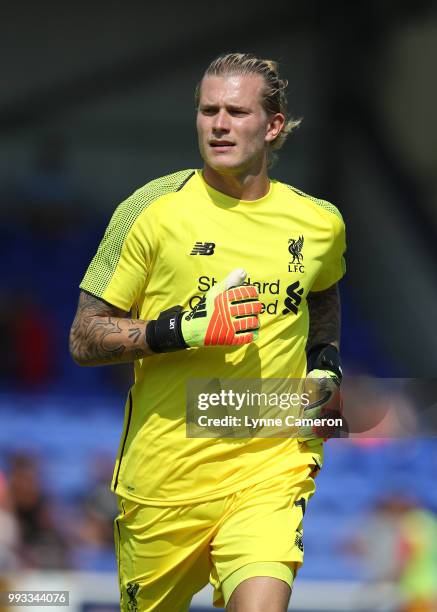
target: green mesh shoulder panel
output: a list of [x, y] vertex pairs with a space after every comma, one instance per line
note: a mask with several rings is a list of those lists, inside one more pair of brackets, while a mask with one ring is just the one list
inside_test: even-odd
[[112, 217], [97, 251], [80, 285], [82, 289], [99, 296], [103, 294], [108, 285], [117, 266], [125, 239], [139, 215], [153, 202], [164, 195], [181, 190], [195, 172], [193, 169], [179, 171], [151, 181], [135, 192], [117, 207]]
[[338, 209], [334, 205], [329, 202], [312, 196], [307, 194], [300, 190], [290, 185], [284, 185], [287, 187], [299, 195], [300, 195], [309, 199], [326, 210], [337, 216], [341, 220], [343, 221], [342, 215]]

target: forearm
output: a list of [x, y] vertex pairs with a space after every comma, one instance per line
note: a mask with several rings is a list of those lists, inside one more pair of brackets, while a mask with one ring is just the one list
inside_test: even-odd
[[[307, 368], [306, 389], [309, 394], [315, 393], [310, 404], [304, 408], [304, 412], [312, 424], [308, 427], [299, 427], [299, 440], [308, 444], [320, 444], [320, 438], [340, 437], [341, 433], [342, 421], [335, 420], [341, 416], [341, 398], [339, 390], [342, 379], [342, 373], [340, 356], [338, 351], [340, 336], [340, 302], [338, 288], [336, 284], [325, 291], [310, 293], [307, 298], [309, 313], [309, 332], [307, 346]], [[334, 425], [326, 426], [322, 423], [329, 423], [331, 419]]]
[[83, 366], [93, 366], [132, 362], [137, 359], [152, 354], [145, 341], [147, 321], [109, 317], [93, 317], [82, 333], [78, 334], [73, 326], [70, 336], [70, 351], [76, 363]]
[[307, 300], [309, 312], [309, 331], [307, 345], [307, 352], [313, 347], [322, 344], [331, 344], [339, 348], [340, 340], [341, 312], [340, 298], [337, 284], [324, 291], [309, 293]]
[[254, 285], [242, 285], [247, 274], [242, 268], [237, 268], [228, 274], [226, 278], [208, 291], [193, 310], [187, 313], [178, 305], [161, 312], [156, 319], [149, 321], [126, 318], [128, 313], [84, 291], [80, 295], [76, 316], [70, 332], [70, 352], [74, 360], [80, 365], [93, 366], [126, 362], [130, 362], [145, 356], [182, 350], [190, 347], [221, 346], [233, 346], [251, 343], [257, 336], [259, 325], [258, 315], [263, 308]]
[[79, 299], [78, 310], [71, 329], [69, 346], [71, 355], [76, 363], [83, 366], [95, 366], [131, 362], [142, 357], [153, 354], [146, 341], [146, 333], [147, 321], [127, 318], [124, 311], [107, 305], [107, 313], [104, 312], [105, 306], [102, 301], [82, 292]]

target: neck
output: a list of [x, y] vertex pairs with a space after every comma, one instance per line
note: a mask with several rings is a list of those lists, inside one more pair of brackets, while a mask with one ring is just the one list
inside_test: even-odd
[[222, 174], [205, 163], [203, 171], [203, 178], [210, 186], [224, 194], [236, 199], [243, 200], [256, 200], [261, 198], [268, 193], [270, 185], [269, 180], [265, 166], [258, 172], [250, 171], [237, 174]]

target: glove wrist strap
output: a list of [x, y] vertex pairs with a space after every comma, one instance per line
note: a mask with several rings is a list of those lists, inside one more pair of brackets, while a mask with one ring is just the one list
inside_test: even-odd
[[156, 353], [160, 353], [171, 352], [184, 349], [188, 347], [183, 338], [181, 329], [182, 311], [182, 306], [176, 306], [160, 313], [157, 319], [149, 321], [146, 330], [146, 341], [151, 350]]
[[307, 353], [307, 371], [309, 372], [315, 369], [328, 370], [334, 373], [338, 378], [340, 383], [342, 379], [341, 357], [338, 350], [334, 345], [327, 343], [314, 345]]

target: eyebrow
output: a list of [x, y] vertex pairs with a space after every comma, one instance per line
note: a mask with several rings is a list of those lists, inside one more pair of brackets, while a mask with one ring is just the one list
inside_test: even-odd
[[232, 110], [241, 110], [248, 111], [251, 110], [247, 107], [243, 105], [234, 104], [231, 104], [227, 105], [227, 107]]
[[[233, 104], [225, 104], [225, 107], [230, 110], [237, 111], [245, 111], [250, 112], [250, 108], [243, 105]], [[199, 107], [205, 109], [214, 109], [219, 108], [219, 104], [204, 102], [206, 103], [201, 103], [200, 102]]]

